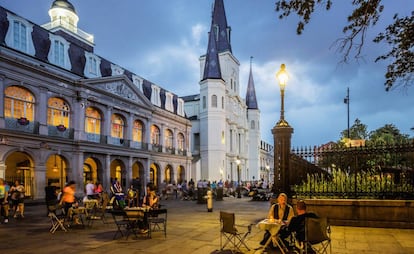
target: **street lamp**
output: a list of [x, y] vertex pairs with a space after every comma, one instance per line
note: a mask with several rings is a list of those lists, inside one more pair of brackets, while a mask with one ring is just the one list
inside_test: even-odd
[[280, 119], [278, 123], [279, 126], [288, 126], [288, 123], [285, 121], [284, 116], [284, 93], [286, 85], [287, 82], [289, 78], [288, 73], [287, 73], [285, 64], [281, 64], [280, 70], [277, 72], [276, 76], [279, 81], [280, 90], [281, 96], [281, 106]]
[[283, 191], [290, 197], [290, 180], [289, 163], [290, 152], [291, 136], [293, 132], [293, 128], [289, 125], [284, 116], [284, 95], [285, 89], [289, 76], [286, 70], [285, 64], [281, 64], [280, 70], [276, 73], [276, 77], [279, 82], [281, 97], [281, 105], [280, 118], [272, 130], [272, 132], [274, 139], [274, 172], [273, 191], [278, 192]]
[[239, 158], [236, 159], [237, 169], [237, 175], [238, 173], [237, 177], [238, 179], [237, 188], [237, 198], [241, 198], [241, 193], [240, 178], [240, 164], [241, 162]]

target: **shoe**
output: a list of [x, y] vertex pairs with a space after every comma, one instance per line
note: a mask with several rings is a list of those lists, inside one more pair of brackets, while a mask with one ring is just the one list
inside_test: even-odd
[[139, 233], [140, 232], [142, 234], [148, 233], [148, 229], [140, 229]]
[[24, 215], [23, 214], [19, 215], [22, 217], [20, 218], [24, 218]]
[[5, 219], [4, 222], [6, 224], [10, 221], [7, 219]]

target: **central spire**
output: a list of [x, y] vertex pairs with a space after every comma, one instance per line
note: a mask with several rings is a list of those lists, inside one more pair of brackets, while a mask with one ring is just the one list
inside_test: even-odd
[[246, 104], [248, 109], [258, 109], [258, 105], [256, 97], [255, 88], [252, 71], [252, 61], [253, 57], [251, 55], [250, 60], [250, 70], [248, 84], [246, 95]]
[[223, 0], [215, 0], [213, 14], [212, 13], [212, 18], [211, 31], [213, 31], [216, 33], [215, 35], [217, 42], [217, 48], [218, 52], [221, 52], [228, 51], [232, 52], [230, 40], [231, 27], [228, 26], [227, 23], [224, 5]]

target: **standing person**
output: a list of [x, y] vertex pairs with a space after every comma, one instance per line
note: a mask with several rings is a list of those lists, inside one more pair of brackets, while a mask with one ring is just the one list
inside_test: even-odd
[[3, 223], [7, 224], [8, 223], [9, 207], [8, 200], [8, 195], [10, 188], [10, 186], [5, 182], [3, 178], [0, 178], [0, 218], [2, 214], [4, 217]]
[[86, 194], [88, 199], [97, 199], [98, 197], [97, 198], [97, 193], [95, 193], [96, 186], [95, 185], [92, 181], [88, 180], [86, 186], [85, 185]]
[[[293, 218], [294, 214], [293, 208], [288, 204], [287, 203], [287, 195], [284, 193], [280, 193], [277, 199], [278, 202], [276, 204], [272, 204], [269, 210], [268, 215], [268, 219], [273, 219], [277, 220], [286, 225], [288, 225], [291, 219]], [[269, 231], [266, 231], [263, 240], [259, 243], [264, 246], [271, 235]]]
[[23, 185], [18, 181], [20, 180], [16, 180], [14, 185], [10, 190], [12, 194], [11, 199], [12, 197], [13, 208], [14, 214], [13, 218], [17, 218], [18, 214], [19, 214], [21, 218], [24, 218], [24, 205], [25, 189]]
[[60, 202], [60, 204], [62, 204], [66, 215], [67, 213], [68, 215], [69, 208], [71, 208], [76, 202], [75, 195], [76, 189], [76, 185], [75, 181], [71, 180], [73, 181], [68, 182], [68, 184], [64, 187], [62, 196]]

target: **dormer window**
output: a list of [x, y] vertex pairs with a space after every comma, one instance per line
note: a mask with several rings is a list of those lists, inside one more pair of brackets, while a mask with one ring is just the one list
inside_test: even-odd
[[174, 111], [173, 104], [173, 94], [169, 92], [166, 92], [166, 98], [165, 109], [172, 112]]
[[17, 16], [7, 13], [7, 18], [9, 22], [10, 26], [7, 32], [5, 40], [7, 45], [15, 49], [31, 55], [35, 55], [35, 52], [31, 34], [33, 30], [33, 25], [25, 20]]
[[155, 85], [151, 85], [152, 90], [151, 97], [151, 102], [155, 105], [159, 107], [161, 106], [160, 93], [160, 89], [159, 87]]
[[71, 65], [69, 59], [68, 51], [70, 44], [63, 38], [59, 36], [53, 34], [49, 34], [51, 42], [51, 48], [49, 51], [48, 58], [49, 62], [64, 68], [67, 69], [71, 69]]
[[124, 70], [119, 66], [117, 65], [111, 64], [112, 76], [115, 76], [124, 74]]
[[101, 59], [92, 53], [88, 52], [85, 52], [86, 64], [85, 63], [84, 75], [89, 78], [100, 77], [101, 77], [100, 67], [101, 61]]
[[143, 88], [142, 83], [143, 85], [143, 79], [141, 77], [134, 75], [132, 75], [132, 81], [135, 86], [142, 92], [143, 92]]
[[181, 116], [185, 116], [184, 111], [184, 103], [183, 99], [179, 98], [177, 100], [177, 114]]

